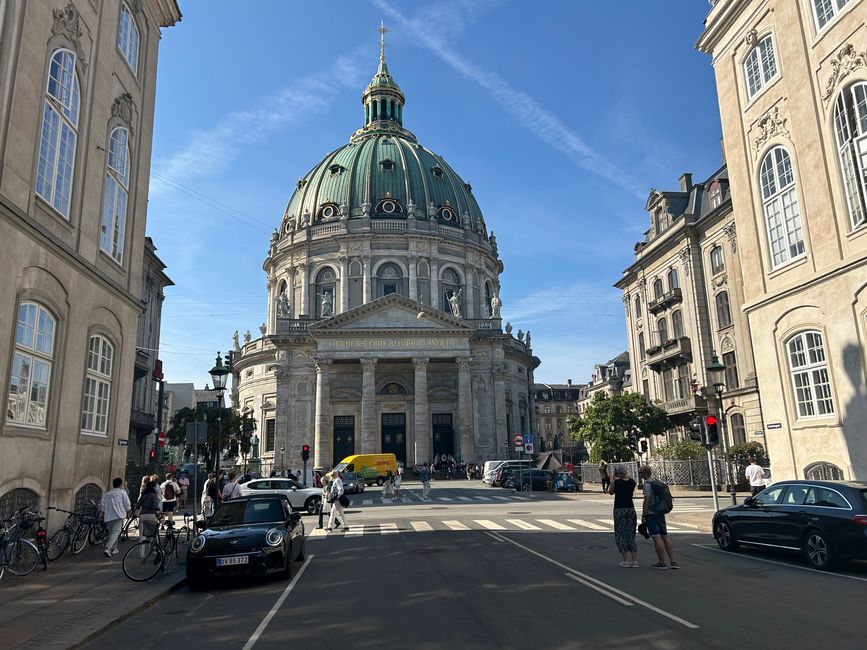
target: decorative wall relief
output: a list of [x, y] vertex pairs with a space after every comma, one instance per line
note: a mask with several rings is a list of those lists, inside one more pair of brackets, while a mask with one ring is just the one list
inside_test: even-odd
[[843, 46], [837, 53], [836, 57], [830, 61], [831, 73], [826, 83], [825, 90], [822, 96], [824, 102], [828, 102], [842, 81], [854, 71], [862, 67], [867, 66], [867, 54], [856, 51], [854, 46], [850, 43]]
[[735, 222], [731, 222], [723, 228], [723, 233], [727, 236], [729, 243], [732, 254], [737, 254], [737, 239], [736, 226]]
[[113, 117], [117, 117], [125, 123], [129, 129], [133, 134], [136, 121], [136, 114], [135, 105], [131, 94], [127, 93], [123, 93], [114, 100], [111, 111]]
[[790, 134], [787, 124], [788, 118], [779, 118], [779, 108], [774, 106], [759, 119], [756, 128], [759, 132], [754, 141], [754, 155], [757, 156], [759, 152], [770, 139], [777, 136], [789, 138]]

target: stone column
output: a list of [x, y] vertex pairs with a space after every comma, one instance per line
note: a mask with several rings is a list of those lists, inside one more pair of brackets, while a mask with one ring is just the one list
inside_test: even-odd
[[376, 437], [375, 378], [375, 371], [377, 359], [366, 359], [361, 360], [362, 370], [362, 397], [361, 420], [361, 454], [375, 453], [377, 448]]
[[465, 307], [464, 314], [466, 319], [475, 319], [475, 309], [473, 275], [471, 269], [465, 264], [463, 268], [464, 274], [464, 284], [463, 295], [465, 302]]
[[412, 455], [414, 463], [430, 462], [430, 433], [429, 426], [430, 420], [428, 402], [427, 375], [428, 358], [412, 358], [415, 370], [414, 381], [414, 427], [413, 427], [415, 446], [415, 450], [408, 450]]
[[348, 267], [348, 257], [344, 255], [339, 256], [340, 268], [340, 311], [337, 313], [345, 313], [349, 308], [349, 290]]
[[267, 332], [271, 334], [276, 333], [276, 321], [275, 294], [271, 292], [272, 286], [277, 285], [269, 275], [266, 284], [266, 292], [268, 297], [267, 314], [267, 318], [266, 322], [267, 326]]
[[318, 358], [314, 360], [316, 368], [315, 428], [314, 467], [331, 467], [332, 456], [331, 423], [329, 375], [329, 370], [332, 360], [325, 358]]
[[292, 318], [297, 318], [298, 314], [295, 297], [295, 281], [296, 269], [293, 265], [287, 269], [285, 278], [286, 282], [286, 286], [287, 298], [289, 302], [292, 316]]
[[298, 265], [298, 267], [302, 274], [301, 303], [300, 307], [296, 306], [295, 315], [298, 317], [304, 317], [308, 316], [309, 306], [309, 268], [306, 263], [302, 263]]
[[363, 268], [363, 305], [371, 301], [371, 270], [370, 266], [371, 258], [370, 256], [362, 256]]
[[[290, 382], [290, 373], [287, 366], [279, 366], [275, 372], [276, 382], [276, 408], [274, 413], [275, 421], [275, 439], [274, 448], [269, 451], [273, 454], [275, 469], [280, 461], [279, 450], [282, 445], [286, 450], [290, 450], [289, 439], [289, 434], [292, 411], [291, 407]], [[265, 450], [265, 418], [261, 417], [259, 422], [260, 428], [259, 432], [261, 449]]]
[[430, 262], [430, 288], [431, 294], [429, 303], [432, 308], [439, 309], [440, 298], [439, 291], [438, 264], [435, 257], [432, 255]]
[[471, 359], [467, 357], [458, 357], [456, 361], [458, 368], [458, 418], [460, 445], [460, 458], [467, 463], [475, 460], [475, 451], [473, 431], [473, 414], [470, 374], [470, 365]]
[[417, 281], [417, 266], [418, 260], [415, 255], [410, 255], [408, 259], [409, 281], [409, 298], [412, 300], [418, 300]]
[[495, 424], [494, 439], [495, 448], [498, 454], [507, 449], [506, 445], [510, 444], [511, 432], [506, 430], [506, 413], [505, 384], [505, 369], [500, 365], [496, 365], [493, 371], [494, 385], [494, 420]]

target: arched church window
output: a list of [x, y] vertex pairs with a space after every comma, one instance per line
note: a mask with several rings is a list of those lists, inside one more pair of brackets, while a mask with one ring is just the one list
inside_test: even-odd
[[314, 312], [318, 318], [329, 318], [333, 316], [335, 312], [336, 280], [336, 272], [330, 267], [325, 267], [316, 274], [316, 284], [315, 307]]
[[387, 197], [379, 201], [376, 206], [375, 213], [381, 216], [400, 216], [403, 212], [403, 208], [397, 200], [390, 196], [385, 196]]
[[396, 263], [388, 262], [379, 267], [376, 274], [377, 278], [377, 297], [380, 297], [395, 293], [402, 295], [406, 295], [402, 270]]
[[437, 213], [438, 218], [443, 222], [453, 225], [458, 225], [458, 219], [456, 211], [447, 202], [446, 205], [440, 207]]

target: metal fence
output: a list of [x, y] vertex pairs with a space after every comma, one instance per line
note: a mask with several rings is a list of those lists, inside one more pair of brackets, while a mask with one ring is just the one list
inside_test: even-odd
[[[653, 472], [653, 477], [663, 481], [670, 485], [677, 486], [710, 487], [710, 469], [707, 460], [652, 460], [647, 462]], [[584, 483], [602, 483], [597, 463], [582, 463], [580, 467], [581, 477]], [[727, 485], [728, 481], [727, 477], [726, 462], [722, 459], [715, 459], [713, 467], [714, 479], [718, 485]], [[630, 476], [637, 477], [639, 462], [610, 463], [608, 467], [608, 472], [613, 475], [614, 467], [620, 464], [625, 465]], [[737, 487], [743, 483], [743, 468], [733, 462], [732, 467], [732, 476]]]

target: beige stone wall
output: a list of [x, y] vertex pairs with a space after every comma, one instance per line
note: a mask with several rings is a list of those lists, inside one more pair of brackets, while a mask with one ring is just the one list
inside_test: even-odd
[[[39, 506], [72, 507], [75, 491], [89, 483], [104, 490], [112, 477], [123, 474], [127, 448], [118, 445], [118, 440], [127, 439], [140, 297], [157, 57], [161, 24], [168, 26], [180, 19], [176, 4], [147, 0], [135, 16], [141, 35], [138, 76], [134, 75], [116, 46], [120, 3], [8, 1], [0, 5], [5, 10], [0, 37], [0, 255], [5, 269], [0, 282], [0, 399], [7, 405], [18, 307], [23, 300], [38, 301], [57, 321], [48, 402], [48, 417], [45, 427], [28, 428], [9, 422], [4, 408], [0, 424], [0, 496], [17, 487], [32, 489], [40, 496]], [[80, 106], [70, 212], [64, 217], [34, 193], [41, 123], [49, 61], [56, 48], [67, 48], [77, 54]], [[131, 171], [124, 254], [120, 265], [99, 251], [100, 218], [108, 136], [116, 125], [131, 129]], [[115, 345], [107, 437], [81, 434], [82, 393], [89, 336], [96, 333], [104, 334]], [[129, 94], [132, 112], [118, 111], [117, 99]], [[63, 21], [54, 15], [63, 10]]]
[[[765, 430], [777, 478], [800, 478], [809, 463], [826, 461], [839, 467], [847, 478], [867, 477], [867, 444], [863, 435], [865, 384], [864, 310], [861, 297], [867, 282], [867, 227], [852, 228], [846, 203], [832, 121], [833, 104], [841, 91], [854, 81], [867, 79], [867, 26], [867, 2], [854, 0], [822, 30], [818, 29], [808, 0], [722, 0], [712, 10], [698, 48], [711, 54], [717, 83], [725, 145], [733, 193], [743, 277], [744, 310], [750, 324], [765, 423], [782, 428]], [[777, 144], [786, 147], [792, 159], [804, 233], [805, 255], [775, 268], [770, 258], [758, 174], [763, 155]], [[813, 327], [824, 334], [835, 412], [824, 417], [798, 418], [793, 399], [793, 388], [784, 347], [788, 336]], [[773, 36], [779, 72], [757, 95], [749, 99], [742, 65], [755, 40], [769, 33]]]

